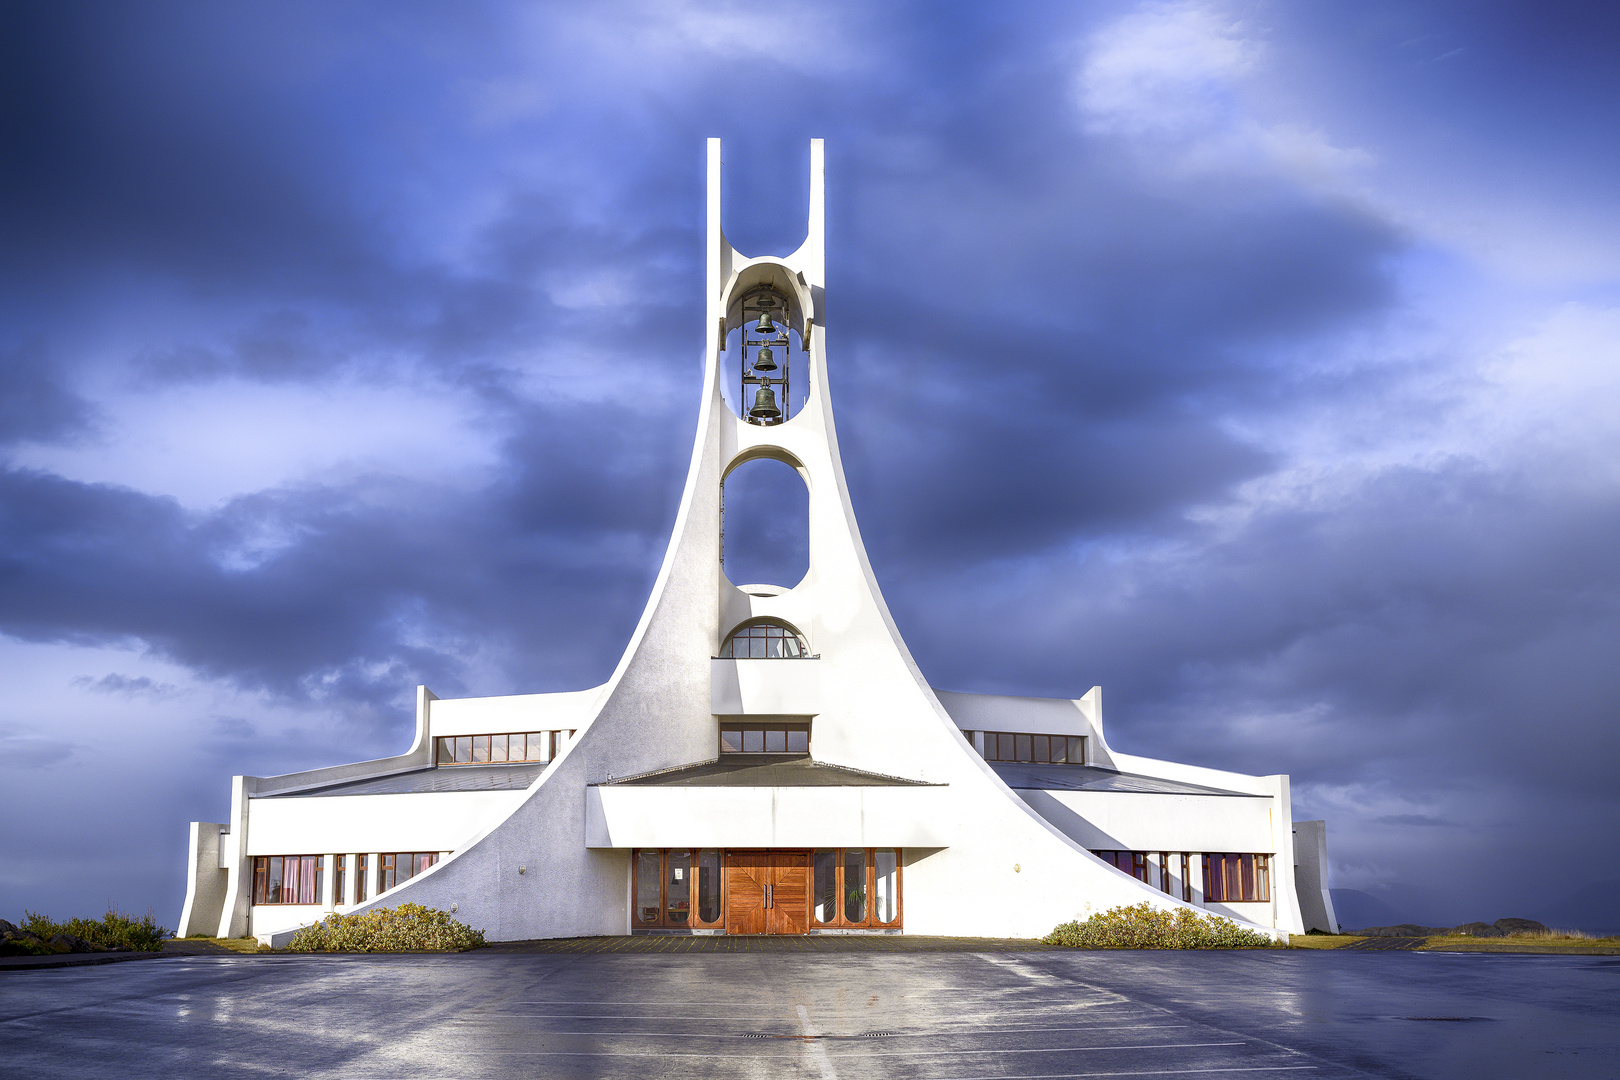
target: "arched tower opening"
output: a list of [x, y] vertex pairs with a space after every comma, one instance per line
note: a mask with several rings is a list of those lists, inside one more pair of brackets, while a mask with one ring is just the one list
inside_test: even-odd
[[755, 458], [735, 466], [722, 482], [721, 559], [727, 579], [737, 585], [761, 584], [792, 588], [807, 574], [809, 562], [808, 488], [797, 470], [787, 463], [770, 458]]

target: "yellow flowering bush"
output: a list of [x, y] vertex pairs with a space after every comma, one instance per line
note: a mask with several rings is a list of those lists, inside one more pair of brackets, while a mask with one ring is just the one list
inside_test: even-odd
[[486, 946], [483, 933], [451, 918], [449, 913], [417, 903], [405, 903], [396, 908], [385, 908], [347, 915], [333, 913], [322, 921], [298, 931], [286, 947], [293, 951], [399, 952], [404, 951], [459, 951]]
[[1059, 926], [1042, 940], [1049, 944], [1092, 949], [1197, 949], [1274, 947], [1275, 943], [1270, 937], [1241, 927], [1230, 920], [1184, 908], [1160, 909], [1145, 902], [1136, 905], [1116, 907], [1081, 921], [1072, 921]]

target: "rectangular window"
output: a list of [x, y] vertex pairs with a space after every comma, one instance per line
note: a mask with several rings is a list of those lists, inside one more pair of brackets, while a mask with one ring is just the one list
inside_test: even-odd
[[1269, 856], [1265, 854], [1221, 853], [1207, 853], [1203, 855], [1204, 895], [1206, 901], [1221, 902], [1270, 902], [1270, 891]]
[[367, 899], [370, 882], [370, 875], [369, 854], [360, 854], [357, 860], [357, 870], [358, 876], [356, 880], [355, 897], [356, 903], [361, 903]]
[[555, 745], [560, 732], [554, 730], [539, 732], [502, 733], [440, 737], [435, 740], [435, 763], [439, 765], [496, 764], [526, 762], [548, 762], [553, 758]]
[[1031, 733], [988, 732], [982, 732], [982, 754], [986, 760], [1005, 762], [1084, 764], [1084, 736]]
[[333, 900], [335, 906], [343, 906], [346, 902], [345, 897], [346, 879], [348, 871], [348, 856], [341, 854], [335, 857], [335, 861], [333, 885]]
[[720, 724], [719, 753], [724, 754], [745, 753], [808, 754], [809, 725], [801, 723], [775, 723], [769, 724], [738, 722], [728, 722]]
[[1178, 891], [1173, 871], [1178, 859], [1181, 870], [1179, 891], [1183, 900], [1191, 902], [1192, 890], [1190, 880], [1191, 854], [1183, 852], [1159, 852], [1157, 873], [1152, 870], [1148, 852], [1113, 850], [1096, 850], [1092, 853], [1110, 865], [1147, 884], [1155, 884], [1162, 892], [1174, 896]]
[[255, 856], [253, 878], [253, 903], [266, 905], [279, 904], [319, 904], [323, 895], [321, 891], [325, 866], [324, 856], [310, 855], [306, 856]]
[[423, 872], [438, 861], [438, 852], [400, 852], [398, 853], [383, 853], [379, 855], [380, 862], [378, 892], [383, 892], [407, 881], [415, 875]]

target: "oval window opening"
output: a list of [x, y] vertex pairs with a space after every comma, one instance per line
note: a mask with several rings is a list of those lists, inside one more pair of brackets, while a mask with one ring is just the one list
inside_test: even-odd
[[797, 471], [780, 460], [758, 459], [737, 466], [721, 485], [724, 502], [722, 560], [726, 578], [737, 586], [758, 584], [794, 587], [808, 571], [808, 490]]

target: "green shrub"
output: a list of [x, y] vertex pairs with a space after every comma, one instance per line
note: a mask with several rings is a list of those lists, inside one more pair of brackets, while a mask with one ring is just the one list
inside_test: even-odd
[[111, 949], [126, 949], [136, 951], [160, 951], [164, 940], [170, 936], [170, 930], [157, 925], [154, 914], [150, 911], [138, 920], [109, 908], [101, 922], [75, 917], [60, 924], [36, 912], [26, 912], [22, 928], [47, 941], [56, 934], [68, 934]]
[[483, 933], [453, 919], [448, 913], [416, 903], [407, 903], [392, 909], [377, 909], [359, 914], [345, 915], [334, 913], [322, 921], [298, 931], [286, 947], [294, 951], [344, 951], [367, 952], [428, 951], [457, 951], [486, 946]]
[[1197, 949], [1273, 947], [1275, 943], [1270, 937], [1241, 927], [1227, 919], [1196, 912], [1186, 908], [1158, 909], [1145, 902], [1136, 905], [1116, 907], [1082, 921], [1074, 921], [1059, 926], [1042, 940], [1046, 943], [1077, 948], [1104, 949]]

